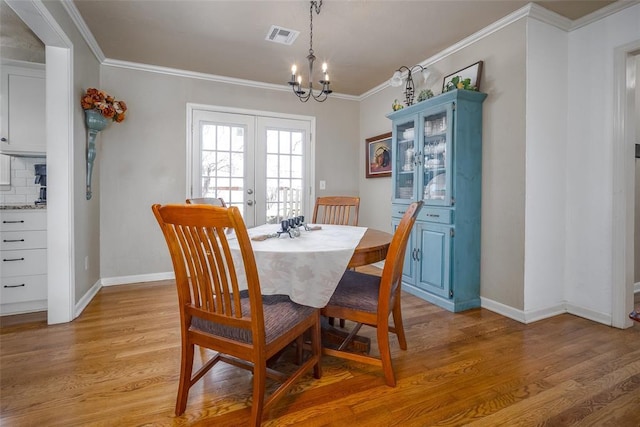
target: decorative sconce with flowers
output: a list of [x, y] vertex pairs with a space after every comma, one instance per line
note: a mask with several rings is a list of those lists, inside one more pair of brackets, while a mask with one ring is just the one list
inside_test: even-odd
[[93, 88], [89, 88], [81, 99], [81, 105], [85, 113], [85, 121], [88, 131], [87, 164], [86, 195], [87, 200], [92, 198], [91, 184], [93, 166], [96, 156], [95, 140], [98, 132], [106, 128], [110, 120], [119, 123], [125, 119], [127, 107], [124, 101], [119, 101], [114, 98], [103, 91]]

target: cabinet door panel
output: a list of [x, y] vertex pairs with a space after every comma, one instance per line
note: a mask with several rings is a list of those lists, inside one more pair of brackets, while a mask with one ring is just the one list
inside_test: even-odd
[[408, 202], [416, 199], [416, 187], [415, 183], [416, 177], [416, 146], [419, 144], [418, 135], [415, 131], [416, 122], [412, 119], [407, 119], [394, 125], [392, 132], [392, 159], [393, 163], [392, 172], [392, 182], [394, 182], [392, 198], [397, 202]]
[[419, 268], [418, 287], [440, 296], [450, 298], [450, 265], [451, 243], [450, 227], [427, 224], [418, 224], [417, 228], [419, 249], [419, 257], [420, 261]]
[[44, 99], [45, 93], [45, 71], [38, 66], [31, 68], [17, 67], [9, 65], [2, 67], [1, 78], [1, 83], [2, 100], [0, 104], [0, 115], [2, 119], [0, 134], [5, 140], [0, 143], [0, 150], [4, 153], [11, 154], [44, 155], [46, 150], [45, 107]]
[[[407, 244], [403, 266], [402, 279], [404, 283], [414, 284], [416, 280], [416, 264], [414, 256], [415, 246], [415, 235], [413, 230]], [[400, 220], [399, 218], [392, 218], [392, 224], [394, 233], [399, 224]]]
[[421, 114], [420, 125], [424, 135], [423, 144], [420, 155], [422, 166], [420, 176], [419, 196], [424, 200], [426, 205], [451, 206], [453, 197], [452, 188], [453, 135], [454, 123], [453, 102], [426, 110]]

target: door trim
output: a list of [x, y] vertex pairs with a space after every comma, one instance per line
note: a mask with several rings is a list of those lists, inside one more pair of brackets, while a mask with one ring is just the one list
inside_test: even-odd
[[[634, 184], [633, 173], [634, 169], [633, 142], [630, 137], [635, 132], [632, 128], [634, 125], [631, 99], [634, 95], [632, 90], [627, 87], [627, 79], [629, 75], [631, 66], [635, 67], [635, 57], [640, 51], [640, 39], [614, 49], [614, 85], [612, 118], [613, 124], [613, 150], [612, 205], [612, 247], [611, 258], [612, 262], [611, 289], [612, 295], [611, 320], [612, 326], [619, 328], [629, 328], [633, 323], [628, 317], [629, 312], [633, 309], [634, 291], [633, 269], [634, 244], [633, 240], [634, 224]], [[640, 109], [640, 106], [635, 106], [635, 116]]]
[[45, 45], [46, 53], [46, 111], [47, 163], [52, 166], [49, 170], [49, 202], [47, 206], [47, 252], [48, 324], [71, 322], [76, 316], [75, 300], [74, 197], [73, 199], [74, 179], [74, 135], [73, 44], [41, 0], [6, 0], [6, 2]]

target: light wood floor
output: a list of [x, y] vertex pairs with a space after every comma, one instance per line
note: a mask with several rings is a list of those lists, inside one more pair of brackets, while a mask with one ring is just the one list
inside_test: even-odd
[[[387, 388], [379, 368], [324, 357], [322, 380], [315, 380], [309, 375], [265, 417], [265, 426], [423, 426], [446, 425], [498, 426], [569, 425], [594, 426], [640, 426], [640, 323], [626, 330], [615, 329], [567, 314], [525, 325], [480, 308], [453, 314], [405, 293], [403, 307], [409, 349], [402, 352], [393, 338], [393, 357], [399, 386]], [[0, 334], [0, 426], [157, 426], [204, 425], [227, 426], [245, 425], [249, 417], [251, 374], [234, 367], [219, 366], [192, 388], [186, 412], [181, 418], [173, 415], [179, 369], [180, 343], [175, 291], [171, 281], [103, 288], [79, 318], [68, 324], [48, 326], [41, 320], [15, 325], [5, 322]]]

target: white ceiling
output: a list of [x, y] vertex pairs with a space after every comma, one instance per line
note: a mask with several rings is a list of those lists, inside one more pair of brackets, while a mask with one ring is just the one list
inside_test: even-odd
[[[230, 1], [214, 0], [72, 0], [107, 58], [269, 83], [286, 85], [292, 63], [296, 62], [306, 81], [307, 57], [309, 47], [309, 1], [239, 0]], [[344, 94], [359, 95], [385, 82], [400, 65], [411, 66], [421, 62], [527, 4], [527, 1], [511, 0], [410, 0], [324, 0], [320, 15], [314, 14], [313, 47], [319, 62], [328, 61], [333, 91]], [[547, 9], [574, 20], [614, 2], [610, 0], [562, 1], [535, 1]], [[273, 24], [301, 32], [292, 47], [266, 41], [265, 36]]]

